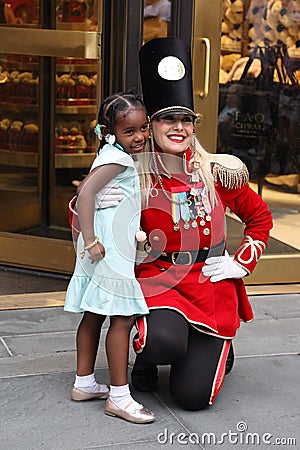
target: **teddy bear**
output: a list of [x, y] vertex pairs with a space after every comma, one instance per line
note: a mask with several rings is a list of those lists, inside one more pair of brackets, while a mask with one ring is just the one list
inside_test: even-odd
[[23, 151], [33, 152], [37, 152], [38, 150], [38, 136], [39, 128], [37, 123], [33, 122], [28, 122], [30, 123], [26, 123], [23, 127], [22, 136]]
[[226, 83], [228, 78], [228, 74], [236, 61], [241, 58], [241, 54], [237, 53], [230, 53], [232, 54], [221, 55], [220, 58], [220, 62], [219, 83], [221, 84]]
[[38, 124], [33, 122], [29, 122], [31, 123], [26, 123], [23, 128], [23, 132], [25, 132], [32, 135], [33, 134], [37, 134], [39, 130]]
[[22, 129], [24, 124], [23, 121], [17, 120], [13, 120], [9, 128], [9, 149], [12, 150], [19, 150], [22, 140]]
[[229, 73], [231, 69], [235, 62], [241, 58], [241, 54], [239, 53], [231, 53], [222, 56], [221, 68], [227, 73]]
[[242, 29], [241, 24], [237, 23], [233, 26], [233, 28], [229, 33], [229, 37], [230, 37], [234, 40], [241, 40], [242, 38]]
[[79, 134], [83, 134], [81, 125], [79, 121], [73, 121], [69, 123], [68, 124], [68, 134], [75, 136]]
[[2, 118], [4, 119], [0, 120], [0, 130], [1, 144], [1, 148], [6, 149], [8, 145], [8, 131], [12, 121], [8, 118]]
[[223, 5], [223, 10], [221, 30], [222, 33], [221, 38], [221, 48], [224, 50], [235, 50], [239, 51], [241, 46], [242, 34], [242, 28], [244, 9], [243, 0], [224, 0]]
[[231, 10], [236, 13], [241, 13], [242, 15], [244, 8], [243, 1], [241, 0], [231, 0]]
[[7, 131], [9, 128], [12, 122], [9, 118], [5, 118], [0, 121], [0, 130], [5, 131]]
[[72, 78], [71, 74], [65, 73], [60, 76], [56, 74], [56, 82], [58, 86], [75, 86], [75, 80]]
[[90, 86], [92, 84], [92, 80], [86, 75], [85, 74], [81, 74], [79, 75], [78, 75], [77, 79], [77, 83], [80, 85], [86, 86]]
[[10, 131], [18, 133], [20, 133], [22, 129], [24, 124], [23, 121], [18, 120], [14, 120], [14, 122], [13, 120], [10, 126]]
[[224, 56], [220, 55], [220, 62], [219, 79], [219, 84], [223, 84], [226, 83], [227, 77], [227, 73], [222, 67], [222, 63], [223, 57]]
[[68, 73], [65, 73], [61, 75], [60, 76], [56, 74], [57, 96], [57, 105], [69, 105], [70, 101], [72, 101], [75, 97], [75, 85], [76, 83], [72, 76]]
[[243, 21], [243, 14], [240, 12], [236, 12], [231, 9], [228, 8], [225, 12], [224, 16], [228, 19], [230, 23], [234, 25], [234, 24], [239, 23], [240, 25]]
[[247, 20], [248, 20], [252, 23], [259, 23], [264, 16], [266, 7], [266, 0], [252, 0], [249, 6], [246, 16]]
[[229, 35], [233, 28], [233, 24], [226, 19], [225, 18], [222, 20], [221, 27], [221, 31], [222, 35]]
[[95, 79], [91, 78], [88, 76], [84, 74], [80, 74], [77, 78], [76, 94], [77, 100], [77, 105], [84, 105], [89, 101], [91, 100], [93, 87], [95, 87]]
[[75, 144], [76, 152], [79, 153], [83, 153], [86, 151], [87, 147], [87, 143], [84, 136], [79, 134], [76, 136], [75, 137]]
[[67, 122], [63, 121], [57, 121], [55, 125], [55, 132], [56, 136], [68, 135], [69, 131], [68, 125]]

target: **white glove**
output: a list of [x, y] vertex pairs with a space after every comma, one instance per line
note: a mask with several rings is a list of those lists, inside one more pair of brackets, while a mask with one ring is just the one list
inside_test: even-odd
[[231, 259], [227, 251], [225, 251], [225, 255], [217, 257], [210, 257], [206, 259], [205, 264], [202, 269], [203, 276], [210, 277], [210, 282], [216, 282], [220, 281], [224, 279], [233, 278], [237, 279], [242, 278], [247, 274], [247, 271], [239, 266], [233, 259]]
[[123, 191], [118, 185], [114, 185], [109, 183], [97, 193], [95, 197], [95, 207], [98, 208], [102, 209], [114, 206], [117, 206], [119, 203], [123, 198]]

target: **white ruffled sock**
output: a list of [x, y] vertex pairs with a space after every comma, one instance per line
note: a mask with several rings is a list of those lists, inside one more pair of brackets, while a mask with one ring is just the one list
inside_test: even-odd
[[80, 376], [76, 375], [75, 380], [74, 387], [75, 387], [85, 392], [90, 393], [95, 393], [99, 391], [99, 385], [100, 387], [100, 392], [104, 393], [109, 391], [108, 385], [104, 384], [100, 384], [100, 385], [96, 382], [94, 373], [91, 374], [86, 376]]
[[129, 413], [133, 413], [136, 409], [142, 409], [143, 405], [142, 405], [138, 403], [132, 398], [128, 384], [121, 386], [116, 386], [110, 385], [110, 398], [119, 408], [124, 409]]

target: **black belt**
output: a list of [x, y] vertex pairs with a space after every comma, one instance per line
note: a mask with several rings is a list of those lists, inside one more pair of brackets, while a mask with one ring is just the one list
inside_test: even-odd
[[171, 263], [174, 265], [190, 265], [195, 263], [204, 262], [208, 257], [221, 256], [224, 254], [225, 244], [224, 240], [215, 246], [205, 249], [198, 250], [194, 251], [175, 251], [168, 253], [161, 253], [151, 250], [150, 254], [159, 260]]

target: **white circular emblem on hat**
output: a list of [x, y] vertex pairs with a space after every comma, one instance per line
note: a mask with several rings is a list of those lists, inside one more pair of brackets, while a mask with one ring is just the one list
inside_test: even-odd
[[179, 80], [183, 78], [185, 74], [185, 67], [181, 60], [174, 56], [168, 56], [164, 58], [163, 58], [158, 65], [158, 72], [160, 76], [164, 79], [168, 80], [173, 81]]

